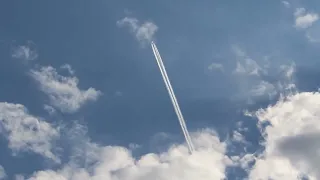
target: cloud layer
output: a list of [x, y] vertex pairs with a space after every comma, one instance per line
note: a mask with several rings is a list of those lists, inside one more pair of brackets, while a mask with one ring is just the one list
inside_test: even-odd
[[[71, 160], [57, 170], [46, 170], [38, 171], [26, 179], [35, 180], [57, 179], [66, 180], [80, 179], [87, 180], [133, 180], [156, 179], [160, 180], [197, 179], [224, 179], [226, 175], [226, 167], [238, 165], [248, 171], [250, 180], [285, 179], [298, 179], [303, 176], [313, 179], [319, 179], [320, 157], [318, 151], [320, 147], [320, 124], [318, 120], [320, 116], [320, 92], [304, 92], [281, 98], [276, 104], [259, 110], [254, 113], [265, 140], [265, 151], [261, 154], [254, 155], [250, 154], [229, 158], [226, 154], [227, 143], [220, 141], [216, 133], [209, 128], [192, 134], [193, 141], [197, 150], [193, 154], [189, 154], [186, 144], [179, 144], [173, 145], [165, 152], [159, 154], [151, 153], [134, 158], [130, 149], [119, 146], [102, 146], [90, 141], [88, 137], [79, 137], [81, 142], [74, 144]], [[51, 146], [49, 142], [52, 137], [58, 136], [58, 132], [48, 124], [26, 113], [25, 108], [21, 105], [2, 103], [1, 119], [4, 126], [7, 131], [12, 131], [8, 139], [20, 139], [13, 142], [13, 147], [30, 150], [48, 157], [55, 157], [50, 151]], [[243, 136], [238, 132], [234, 132], [234, 141], [243, 142]], [[29, 134], [24, 139], [17, 133]], [[16, 118], [20, 125], [14, 128], [13, 124], [17, 125]], [[79, 135], [75, 129], [72, 135]], [[9, 119], [12, 124], [7, 126]], [[267, 122], [271, 125], [263, 126]]]
[[57, 171], [49, 170], [36, 172], [33, 176], [28, 179], [33, 180], [48, 180], [46, 179], [76, 180], [80, 179], [85, 180], [146, 180], [152, 179], [163, 180], [178, 180], [182, 179], [189, 180], [200, 179], [204, 180], [221, 179], [225, 178], [225, 169], [227, 165], [231, 165], [232, 163], [230, 159], [224, 155], [226, 150], [226, 144], [219, 141], [219, 139], [213, 131], [207, 130], [192, 134], [197, 150], [194, 154], [189, 155], [186, 144], [174, 145], [166, 152], [159, 154], [150, 153], [138, 158], [133, 157], [129, 149], [118, 146], [101, 146], [88, 142], [85, 147], [82, 147], [88, 154], [86, 162], [88, 162], [86, 167], [80, 167], [76, 164], [72, 162], [66, 164], [63, 168]]

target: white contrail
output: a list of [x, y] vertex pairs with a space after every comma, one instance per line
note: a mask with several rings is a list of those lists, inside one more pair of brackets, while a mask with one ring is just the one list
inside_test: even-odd
[[155, 44], [153, 42], [153, 48], [160, 70], [164, 80], [174, 107], [178, 117], [179, 121], [180, 124], [191, 152], [194, 150], [192, 142], [187, 129], [185, 122], [175, 95], [173, 90], [168, 76], [166, 72], [165, 67], [163, 63], [162, 59], [158, 50]]
[[173, 90], [169, 79], [167, 74], [159, 52], [157, 49], [156, 45], [152, 42], [151, 43], [152, 49], [156, 59], [164, 81], [169, 94], [174, 107], [176, 113], [178, 117], [179, 121], [181, 127], [187, 143], [188, 145], [189, 151], [192, 153], [194, 151], [194, 147], [193, 145], [188, 131], [182, 114], [178, 103]]
[[165, 68], [160, 55], [155, 45], [153, 44], [152, 43], [152, 47], [159, 67], [165, 83], [171, 99], [173, 103], [174, 108], [178, 117], [179, 121], [180, 124], [190, 151], [191, 152], [194, 150], [192, 142], [185, 124], [185, 122], [175, 96], [169, 79], [166, 72]]

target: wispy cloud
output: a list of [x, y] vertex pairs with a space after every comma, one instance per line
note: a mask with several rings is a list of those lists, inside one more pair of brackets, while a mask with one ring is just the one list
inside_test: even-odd
[[36, 48], [35, 49], [35, 44], [33, 42], [29, 41], [26, 45], [21, 45], [14, 47], [13, 46], [12, 53], [12, 57], [15, 58], [20, 59], [26, 61], [30, 61], [34, 60], [38, 58], [38, 54]]
[[70, 75], [74, 75], [75, 74], [75, 70], [72, 69], [71, 65], [67, 64], [62, 65], [60, 68], [62, 69], [66, 69]]
[[236, 65], [236, 69], [233, 71], [238, 74], [255, 75], [259, 76], [262, 69], [260, 67], [253, 59], [247, 58], [242, 62], [240, 62], [238, 61]]
[[78, 84], [79, 81], [77, 77], [73, 76], [67, 77], [59, 75], [55, 68], [50, 66], [46, 66], [48, 67], [43, 67], [38, 70], [31, 70], [30, 75], [39, 83], [41, 90], [49, 96], [51, 104], [62, 112], [72, 113], [77, 111], [84, 104], [89, 101], [95, 101], [102, 93], [98, 91], [91, 87], [87, 90], [83, 90], [79, 89]]
[[240, 132], [236, 131], [234, 131], [232, 136], [232, 140], [236, 142], [245, 143], [246, 141], [244, 137]]
[[222, 64], [218, 63], [213, 63], [209, 65], [208, 68], [210, 70], [215, 70], [222, 71], [223, 73], [224, 69], [224, 68]]
[[51, 106], [46, 104], [43, 106], [44, 110], [46, 110], [50, 115], [55, 113], [57, 111]]
[[59, 158], [55, 156], [52, 152], [52, 141], [59, 137], [59, 132], [55, 129], [48, 123], [32, 115], [28, 114], [27, 109], [23, 105], [19, 104], [15, 104], [4, 102], [0, 102], [0, 125], [4, 128], [4, 132], [0, 132], [7, 137], [9, 142], [9, 146], [12, 150], [17, 151], [31, 151], [53, 160], [59, 163]]
[[6, 174], [4, 169], [0, 164], [0, 180], [4, 180], [6, 178]]
[[305, 9], [303, 8], [297, 8], [294, 14], [295, 16], [295, 26], [296, 28], [305, 29], [313, 25], [319, 18], [318, 14], [314, 13], [307, 13]]
[[126, 17], [121, 20], [117, 21], [117, 25], [120, 27], [122, 27], [127, 26], [130, 30], [135, 36], [138, 41], [144, 44], [145, 43], [150, 43], [154, 38], [154, 36], [156, 32], [158, 29], [157, 25], [156, 25], [152, 22], [148, 21], [143, 23], [140, 23], [138, 19], [130, 17]]
[[250, 93], [254, 96], [258, 96], [269, 95], [267, 96], [272, 97], [277, 94], [277, 93], [276, 89], [274, 85], [266, 81], [262, 80], [261, 82], [260, 80], [260, 83], [254, 86], [253, 87], [250, 91]]
[[276, 97], [277, 94], [294, 92], [292, 91], [295, 90], [294, 82], [295, 64], [288, 65], [274, 66], [270, 64], [269, 60], [264, 57], [261, 61], [257, 61], [250, 57], [247, 52], [246, 52], [237, 46], [233, 46], [232, 51], [236, 57], [236, 66], [232, 73], [236, 76], [240, 91], [241, 96], [248, 97], [249, 104], [257, 98], [266, 98], [266, 97], [270, 99]]
[[283, 5], [287, 8], [291, 7], [290, 6], [290, 3], [287, 1], [281, 1]]
[[240, 47], [236, 46], [232, 46], [232, 50], [236, 57], [237, 62], [236, 67], [234, 71], [234, 73], [238, 74], [253, 75], [259, 76], [263, 71], [256, 61], [249, 57], [246, 52], [241, 49]]

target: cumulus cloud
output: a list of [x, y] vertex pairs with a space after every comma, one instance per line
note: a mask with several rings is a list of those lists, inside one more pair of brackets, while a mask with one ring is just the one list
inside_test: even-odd
[[320, 110], [320, 92], [304, 92], [302, 93], [298, 93], [279, 100], [276, 104], [265, 109], [258, 110], [255, 114], [258, 119], [259, 125], [266, 122], [270, 123], [270, 125], [261, 130], [265, 140], [265, 150], [262, 155], [257, 158], [254, 166], [250, 172], [249, 177], [251, 179], [298, 179], [299, 176], [305, 176], [311, 179], [320, 179], [320, 157], [319, 153], [320, 147]]
[[205, 130], [192, 135], [197, 151], [190, 155], [186, 144], [174, 145], [168, 151], [158, 154], [149, 153], [139, 158], [133, 157], [129, 149], [118, 146], [99, 146], [92, 143], [87, 143], [83, 149], [90, 155], [86, 168], [80, 167], [78, 163], [68, 163], [61, 169], [56, 171], [50, 170], [39, 171], [33, 174], [29, 179], [32, 180], [45, 180], [49, 179], [70, 180], [128, 180], [148, 180], [152, 179], [163, 180], [178, 180], [182, 179], [189, 180], [199, 179], [204, 180], [221, 179], [225, 178], [225, 167], [232, 164], [231, 160], [225, 156], [226, 144], [219, 141], [219, 139], [213, 131]]
[[144, 43], [150, 43], [154, 38], [154, 36], [156, 32], [158, 29], [157, 25], [156, 25], [152, 22], [148, 21], [141, 24], [138, 19], [129, 17], [126, 17], [121, 20], [117, 21], [117, 25], [120, 27], [126, 26], [130, 28], [130, 30], [135, 36], [139, 42]]
[[57, 162], [60, 160], [52, 153], [52, 142], [59, 136], [59, 132], [48, 123], [36, 117], [29, 114], [24, 106], [20, 104], [15, 104], [4, 102], [0, 102], [0, 125], [4, 128], [2, 134], [5, 135], [8, 140], [9, 144], [9, 148], [15, 151], [31, 151], [51, 159]]
[[78, 84], [79, 81], [77, 77], [74, 76], [68, 77], [63, 76], [58, 74], [55, 68], [49, 66], [47, 67], [43, 67], [38, 70], [31, 70], [30, 74], [39, 84], [42, 91], [48, 95], [50, 99], [51, 105], [63, 112], [72, 113], [77, 111], [84, 104], [89, 101], [95, 101], [101, 94], [101, 92], [96, 90], [91, 87], [87, 90], [83, 90], [79, 89]]
[[303, 8], [297, 8], [295, 14], [294, 12], [295, 18], [295, 26], [296, 28], [305, 29], [313, 25], [319, 18], [318, 14], [314, 13], [307, 13], [305, 9]]
[[38, 54], [36, 48], [35, 49], [35, 44], [33, 42], [29, 41], [26, 45], [22, 45], [14, 47], [12, 50], [12, 57], [15, 58], [27, 61], [31, 61], [34, 60], [38, 58]]

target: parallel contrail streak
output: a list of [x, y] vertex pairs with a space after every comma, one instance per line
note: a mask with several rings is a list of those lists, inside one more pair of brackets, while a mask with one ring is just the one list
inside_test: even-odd
[[182, 114], [178, 103], [173, 90], [169, 79], [167, 74], [159, 52], [157, 49], [156, 45], [152, 42], [151, 45], [156, 59], [164, 81], [169, 94], [174, 107], [176, 113], [178, 117], [179, 121], [181, 127], [187, 143], [188, 145], [189, 151], [192, 153], [194, 151], [194, 147], [193, 145], [189, 134], [187, 128]]
[[167, 88], [169, 92], [169, 94], [173, 103], [173, 105], [176, 111], [179, 121], [180, 124], [184, 134], [190, 150], [192, 152], [194, 149], [193, 145], [186, 126], [183, 116], [181, 112], [180, 108], [173, 90], [168, 76], [166, 72], [165, 67], [163, 63], [162, 59], [159, 52], [154, 44], [153, 45], [154, 49], [156, 52], [156, 56], [158, 57], [157, 62], [158, 62], [161, 73], [162, 74]]
[[174, 108], [178, 117], [179, 121], [180, 124], [188, 145], [190, 152], [194, 151], [193, 150], [193, 146], [190, 139], [189, 135], [184, 122], [183, 117], [180, 110], [179, 106], [177, 103], [175, 96], [171, 87], [171, 85], [165, 70], [163, 66], [163, 64], [161, 60], [161, 56], [159, 56], [159, 52], [156, 52], [155, 56], [156, 56], [159, 67], [165, 83], [169, 93], [171, 99], [173, 103]]

